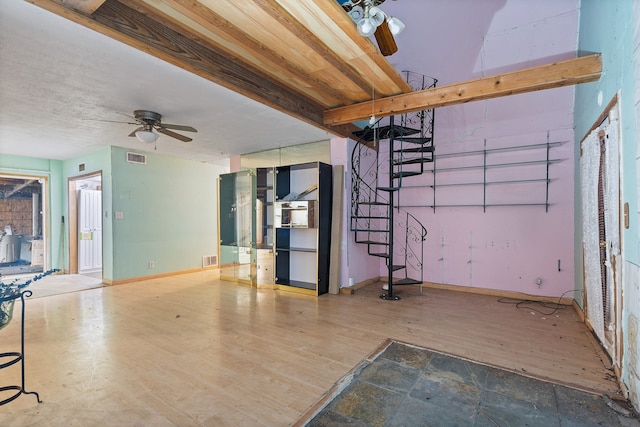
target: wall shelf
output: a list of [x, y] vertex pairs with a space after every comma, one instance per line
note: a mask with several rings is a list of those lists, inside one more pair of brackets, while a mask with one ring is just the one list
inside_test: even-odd
[[547, 160], [525, 161], [509, 163], [491, 164], [484, 164], [465, 166], [456, 167], [440, 168], [436, 170], [434, 169], [427, 169], [427, 172], [431, 172], [433, 173], [437, 172], [452, 171], [459, 171], [477, 169], [486, 169], [497, 168], [510, 167], [521, 166], [538, 165], [551, 164], [563, 161], [563, 159], [555, 159], [553, 160]]
[[[563, 145], [566, 141], [550, 141], [547, 132], [547, 142], [543, 143], [447, 153], [440, 154], [436, 152], [435, 160], [426, 166], [425, 173], [431, 172], [431, 182], [420, 185], [403, 186], [403, 189], [411, 189], [428, 188], [432, 190], [432, 201], [422, 204], [415, 204], [416, 197], [412, 197], [410, 190], [404, 192], [407, 203], [403, 203], [402, 194], [398, 204], [400, 208], [425, 207], [435, 210], [439, 207], [481, 207], [485, 210], [489, 207], [524, 206], [544, 206], [547, 213], [549, 208], [549, 185], [552, 181], [549, 172], [550, 167], [566, 159], [551, 157], [551, 149]], [[521, 194], [531, 196], [532, 200], [515, 201], [501, 200], [513, 193], [519, 184], [523, 186]], [[500, 186], [510, 186], [510, 190], [500, 190]], [[478, 192], [471, 191], [471, 187], [478, 187]], [[543, 188], [531, 187], [544, 184]], [[468, 191], [461, 190], [465, 187], [470, 187]], [[490, 192], [487, 188], [494, 188]], [[466, 198], [457, 202], [462, 197]]]
[[[501, 204], [445, 204], [435, 206], [437, 207], [445, 207], [449, 208], [460, 207], [510, 207], [523, 206], [521, 207], [530, 206], [547, 206], [547, 203], [511, 203], [513, 204], [506, 203]], [[423, 207], [433, 208], [433, 206], [423, 205], [402, 205], [398, 208], [425, 208]]]
[[317, 248], [313, 248], [295, 247], [278, 247], [277, 246], [276, 251], [280, 251], [299, 252], [310, 252], [314, 253], [317, 252]]

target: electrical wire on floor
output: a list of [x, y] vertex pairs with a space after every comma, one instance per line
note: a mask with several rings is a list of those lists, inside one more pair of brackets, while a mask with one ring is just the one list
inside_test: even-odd
[[[573, 292], [583, 292], [580, 290], [569, 290], [560, 295], [556, 303], [540, 301], [539, 300], [510, 298], [504, 297], [498, 299], [498, 303], [509, 304], [514, 304], [517, 309], [524, 308], [528, 310], [533, 311], [546, 316], [553, 315], [559, 310], [568, 308], [566, 305], [561, 304], [562, 298], [567, 294]], [[551, 312], [542, 311], [542, 309], [551, 309]], [[543, 307], [541, 309], [535, 308], [531, 306]]]

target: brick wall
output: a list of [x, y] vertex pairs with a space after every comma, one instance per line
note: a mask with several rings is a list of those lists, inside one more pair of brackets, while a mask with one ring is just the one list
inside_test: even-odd
[[0, 199], [0, 232], [4, 232], [5, 226], [10, 225], [13, 233], [17, 235], [32, 235], [32, 198], [11, 198], [9, 199]]

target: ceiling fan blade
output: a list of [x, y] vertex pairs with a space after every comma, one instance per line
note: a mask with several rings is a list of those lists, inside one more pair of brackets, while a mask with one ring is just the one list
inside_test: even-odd
[[159, 126], [155, 128], [158, 132], [169, 136], [177, 139], [184, 142], [188, 142], [192, 141], [192, 138], [187, 137], [174, 132], [164, 128], [165, 127], [159, 127]]
[[144, 127], [140, 127], [136, 129], [127, 136], [132, 137], [136, 137], [136, 132], [139, 131], [146, 129]]
[[160, 126], [161, 128], [177, 130], [193, 132], [197, 132], [198, 131], [194, 128], [190, 126], [181, 125], [169, 124], [161, 123]]
[[112, 120], [98, 119], [87, 118], [83, 118], [82, 120], [91, 121], [95, 121], [113, 123], [117, 123], [133, 125], [140, 124], [137, 122], [129, 122]]

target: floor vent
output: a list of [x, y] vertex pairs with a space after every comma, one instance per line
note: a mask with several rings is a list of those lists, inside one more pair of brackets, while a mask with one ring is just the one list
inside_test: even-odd
[[146, 155], [132, 152], [127, 152], [127, 162], [131, 163], [147, 165], [147, 159]]
[[202, 267], [206, 267], [213, 266], [217, 265], [217, 256], [215, 255], [211, 255], [209, 256], [203, 256], [202, 261]]

